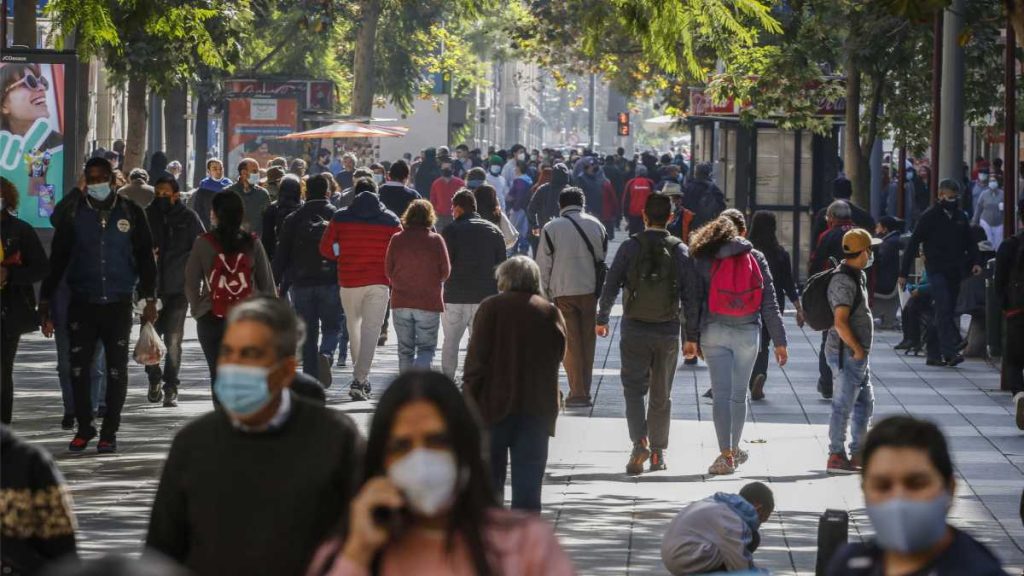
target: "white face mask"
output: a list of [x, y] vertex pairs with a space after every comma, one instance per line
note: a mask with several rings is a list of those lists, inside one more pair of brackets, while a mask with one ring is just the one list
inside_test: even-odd
[[978, 178], [979, 182], [984, 182], [988, 180], [988, 174], [983, 173], [979, 173]]
[[988, 188], [994, 190], [998, 189], [999, 185], [997, 181], [993, 180], [988, 182]]
[[248, 181], [251, 186], [255, 186], [258, 185], [259, 181], [259, 174], [257, 173], [250, 173], [248, 176]]
[[432, 517], [449, 508], [454, 500], [458, 475], [458, 471], [454, 455], [450, 451], [419, 448], [413, 450], [390, 466], [387, 473], [388, 477], [405, 496], [411, 509], [419, 515]]

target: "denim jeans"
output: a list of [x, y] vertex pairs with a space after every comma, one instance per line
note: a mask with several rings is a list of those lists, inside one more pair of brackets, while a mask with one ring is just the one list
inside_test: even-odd
[[530, 227], [527, 212], [524, 210], [512, 210], [509, 218], [511, 223], [519, 233], [519, 237], [516, 244], [512, 247], [512, 251], [517, 254], [529, 254], [529, 247]]
[[[70, 340], [67, 326], [55, 322], [54, 329], [54, 334], [57, 350], [57, 368], [65, 415], [71, 415], [75, 413], [74, 404], [74, 393], [71, 380]], [[106, 381], [106, 365], [105, 352], [102, 341], [97, 341], [95, 355], [93, 360], [91, 374], [92, 382], [91, 387], [92, 407], [95, 412], [101, 406], [105, 407]]]
[[549, 433], [547, 424], [543, 418], [524, 414], [511, 414], [491, 427], [489, 431], [490, 445], [490, 458], [493, 487], [497, 492], [499, 502], [503, 502], [508, 460], [511, 455], [512, 508], [520, 510], [540, 511], [542, 486], [548, 454]]
[[[336, 284], [317, 286], [291, 287], [290, 292], [295, 311], [305, 324], [306, 334], [302, 349], [303, 372], [323, 382], [325, 375], [319, 374], [319, 356], [324, 355], [333, 360], [334, 352], [337, 347], [341, 326], [339, 322], [341, 306], [340, 296]], [[322, 341], [320, 337], [322, 331]]]
[[701, 347], [707, 364], [713, 392], [713, 417], [720, 451], [739, 449], [746, 416], [748, 386], [760, 345], [760, 325], [754, 324], [730, 325], [712, 321], [701, 334]]
[[404, 372], [412, 367], [430, 370], [437, 346], [437, 340], [440, 321], [440, 312], [405, 308], [394, 308], [392, 312], [394, 325], [398, 342], [399, 371]]
[[830, 368], [835, 376], [832, 403], [832, 411], [829, 428], [830, 454], [847, 454], [845, 444], [852, 411], [853, 421], [851, 431], [850, 455], [857, 455], [870, 422], [874, 405], [873, 389], [870, 378], [869, 356], [861, 361], [855, 360], [848, 346], [841, 347], [843, 366], [839, 366], [839, 350], [827, 350], [826, 354]]
[[154, 326], [167, 348], [163, 370], [160, 365], [146, 366], [145, 370], [149, 378], [150, 383], [164, 381], [164, 391], [168, 392], [172, 389], [176, 389], [180, 383], [179, 376], [185, 319], [188, 311], [188, 302], [183, 294], [177, 295], [167, 295], [162, 298], [163, 307]]
[[936, 272], [928, 274], [934, 301], [934, 311], [932, 323], [938, 339], [939, 351], [943, 357], [952, 357], [957, 355], [957, 345], [960, 339], [957, 327], [954, 322], [954, 309], [958, 296], [961, 278], [958, 274]]
[[460, 344], [463, 336], [467, 330], [471, 331], [472, 326], [479, 304], [464, 304], [446, 303], [441, 319], [444, 336], [441, 367], [444, 374], [454, 380], [458, 369]]

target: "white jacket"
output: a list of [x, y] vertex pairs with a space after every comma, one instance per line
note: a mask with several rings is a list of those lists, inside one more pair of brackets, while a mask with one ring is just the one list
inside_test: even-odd
[[547, 298], [552, 300], [557, 297], [593, 294], [595, 290], [595, 263], [580, 233], [569, 219], [576, 223], [587, 234], [598, 261], [605, 261], [607, 249], [607, 235], [604, 225], [596, 218], [583, 212], [579, 206], [571, 206], [562, 209], [559, 217], [552, 220], [545, 225], [542, 231], [537, 251], [537, 263], [540, 268], [542, 289]]

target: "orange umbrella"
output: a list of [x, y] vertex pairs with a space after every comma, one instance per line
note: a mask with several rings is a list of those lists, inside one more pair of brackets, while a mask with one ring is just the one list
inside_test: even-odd
[[377, 126], [353, 122], [340, 122], [311, 130], [289, 134], [279, 139], [299, 140], [331, 138], [370, 138], [403, 137], [409, 129], [402, 127]]

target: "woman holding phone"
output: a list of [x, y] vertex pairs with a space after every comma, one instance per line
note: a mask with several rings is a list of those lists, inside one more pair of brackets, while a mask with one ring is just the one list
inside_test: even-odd
[[474, 414], [453, 382], [439, 373], [412, 370], [397, 378], [382, 396], [370, 427], [364, 466], [365, 482], [351, 504], [349, 517], [344, 519], [340, 535], [326, 542], [317, 553], [307, 574], [336, 576], [420, 574], [481, 575], [501, 574], [507, 576], [542, 574], [558, 576], [575, 574], [570, 560], [548, 525], [536, 515], [505, 510], [495, 502], [488, 471], [482, 459], [481, 429]]

